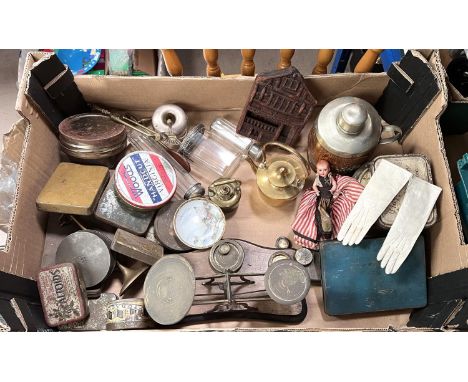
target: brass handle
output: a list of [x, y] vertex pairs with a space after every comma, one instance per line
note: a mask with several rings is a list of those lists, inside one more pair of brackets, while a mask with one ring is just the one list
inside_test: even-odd
[[266, 152], [268, 147], [276, 146], [288, 152], [297, 157], [301, 161], [304, 166], [306, 170], [307, 175], [309, 176], [311, 170], [309, 165], [302, 155], [293, 148], [285, 144], [278, 142], [268, 142], [263, 145], [261, 153], [262, 164], [266, 162], [265, 152]]

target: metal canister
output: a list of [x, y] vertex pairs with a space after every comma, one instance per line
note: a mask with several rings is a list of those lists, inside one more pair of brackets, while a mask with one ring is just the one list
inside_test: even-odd
[[97, 286], [110, 276], [115, 265], [115, 260], [110, 250], [110, 241], [105, 236], [94, 231], [84, 230], [80, 230], [69, 235], [62, 241], [57, 249], [56, 256], [56, 263], [73, 263], [80, 269], [86, 288], [91, 288]]
[[175, 233], [174, 228], [174, 216], [179, 206], [185, 201], [172, 200], [157, 211], [154, 221], [154, 231], [153, 233], [156, 240], [164, 247], [172, 251], [178, 252], [191, 250], [191, 247], [181, 242]]
[[37, 278], [38, 288], [46, 322], [49, 326], [54, 327], [83, 320], [89, 313], [87, 302], [87, 298], [83, 281], [78, 268], [73, 263], [64, 263], [45, 268], [40, 270]]
[[71, 157], [83, 161], [93, 161], [114, 157], [123, 151], [127, 144], [127, 136], [125, 126], [115, 122], [110, 117], [99, 114], [87, 113], [72, 116], [65, 119], [59, 124], [59, 137], [62, 150]]
[[114, 330], [145, 329], [152, 328], [156, 325], [146, 313], [145, 310], [144, 300], [141, 298], [132, 298], [130, 299], [123, 299], [114, 301], [109, 304], [107, 310], [107, 319], [106, 330], [112, 331]]
[[[403, 133], [399, 127], [391, 125], [384, 126], [382, 119], [371, 104], [357, 97], [340, 97], [330, 102], [322, 109], [309, 133], [308, 154], [309, 161], [314, 169], [319, 160], [326, 160], [331, 164], [333, 171], [340, 173], [347, 173], [355, 170], [367, 160], [378, 144], [386, 144], [398, 140]], [[394, 134], [389, 138], [381, 138], [383, 130]]]
[[115, 180], [115, 188], [118, 194], [124, 202], [133, 207], [138, 209], [147, 210], [155, 209], [163, 205], [169, 201], [175, 193], [176, 187], [176, 174], [171, 164], [162, 156], [152, 152], [146, 151], [137, 151], [127, 155], [121, 160], [117, 166], [114, 174]]
[[238, 180], [230, 178], [221, 178], [214, 181], [208, 188], [208, 195], [209, 199], [221, 208], [225, 212], [230, 212], [234, 210], [238, 207], [240, 201], [241, 195], [241, 182]]

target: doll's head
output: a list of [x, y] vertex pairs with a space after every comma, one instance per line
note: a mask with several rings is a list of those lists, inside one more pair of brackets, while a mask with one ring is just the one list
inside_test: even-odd
[[319, 160], [317, 163], [316, 168], [317, 166], [317, 175], [324, 177], [328, 176], [328, 175], [330, 172], [330, 165], [328, 161], [324, 160]]

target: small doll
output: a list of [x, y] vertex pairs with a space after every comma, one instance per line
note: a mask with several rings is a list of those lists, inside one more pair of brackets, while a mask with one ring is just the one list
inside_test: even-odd
[[337, 184], [333, 176], [330, 171], [330, 164], [325, 160], [320, 160], [317, 164], [317, 174], [312, 187], [317, 196], [316, 203], [317, 205], [315, 215], [318, 233], [318, 238], [330, 239], [332, 234], [332, 228], [331, 207], [333, 195], [337, 188]]
[[331, 239], [335, 238], [346, 218], [352, 209], [364, 188], [357, 180], [351, 177], [339, 175], [334, 176], [331, 172], [329, 163], [325, 160], [321, 160], [317, 162], [317, 174], [315, 180], [311, 189], [305, 190], [300, 202], [292, 228], [295, 240], [300, 245], [312, 249], [318, 249], [319, 240]]

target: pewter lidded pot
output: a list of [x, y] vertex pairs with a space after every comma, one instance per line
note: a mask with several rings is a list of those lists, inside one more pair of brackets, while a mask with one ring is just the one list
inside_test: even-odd
[[[314, 126], [309, 133], [308, 159], [314, 169], [319, 160], [323, 159], [328, 161], [335, 172], [342, 173], [348, 173], [360, 167], [364, 162], [368, 161], [370, 156], [378, 145], [394, 142], [401, 137], [402, 132], [399, 127], [392, 125], [383, 125], [383, 120], [371, 104], [357, 97], [340, 97], [330, 102], [322, 109], [315, 122]], [[391, 132], [392, 136], [388, 138], [382, 138], [382, 132]]]

